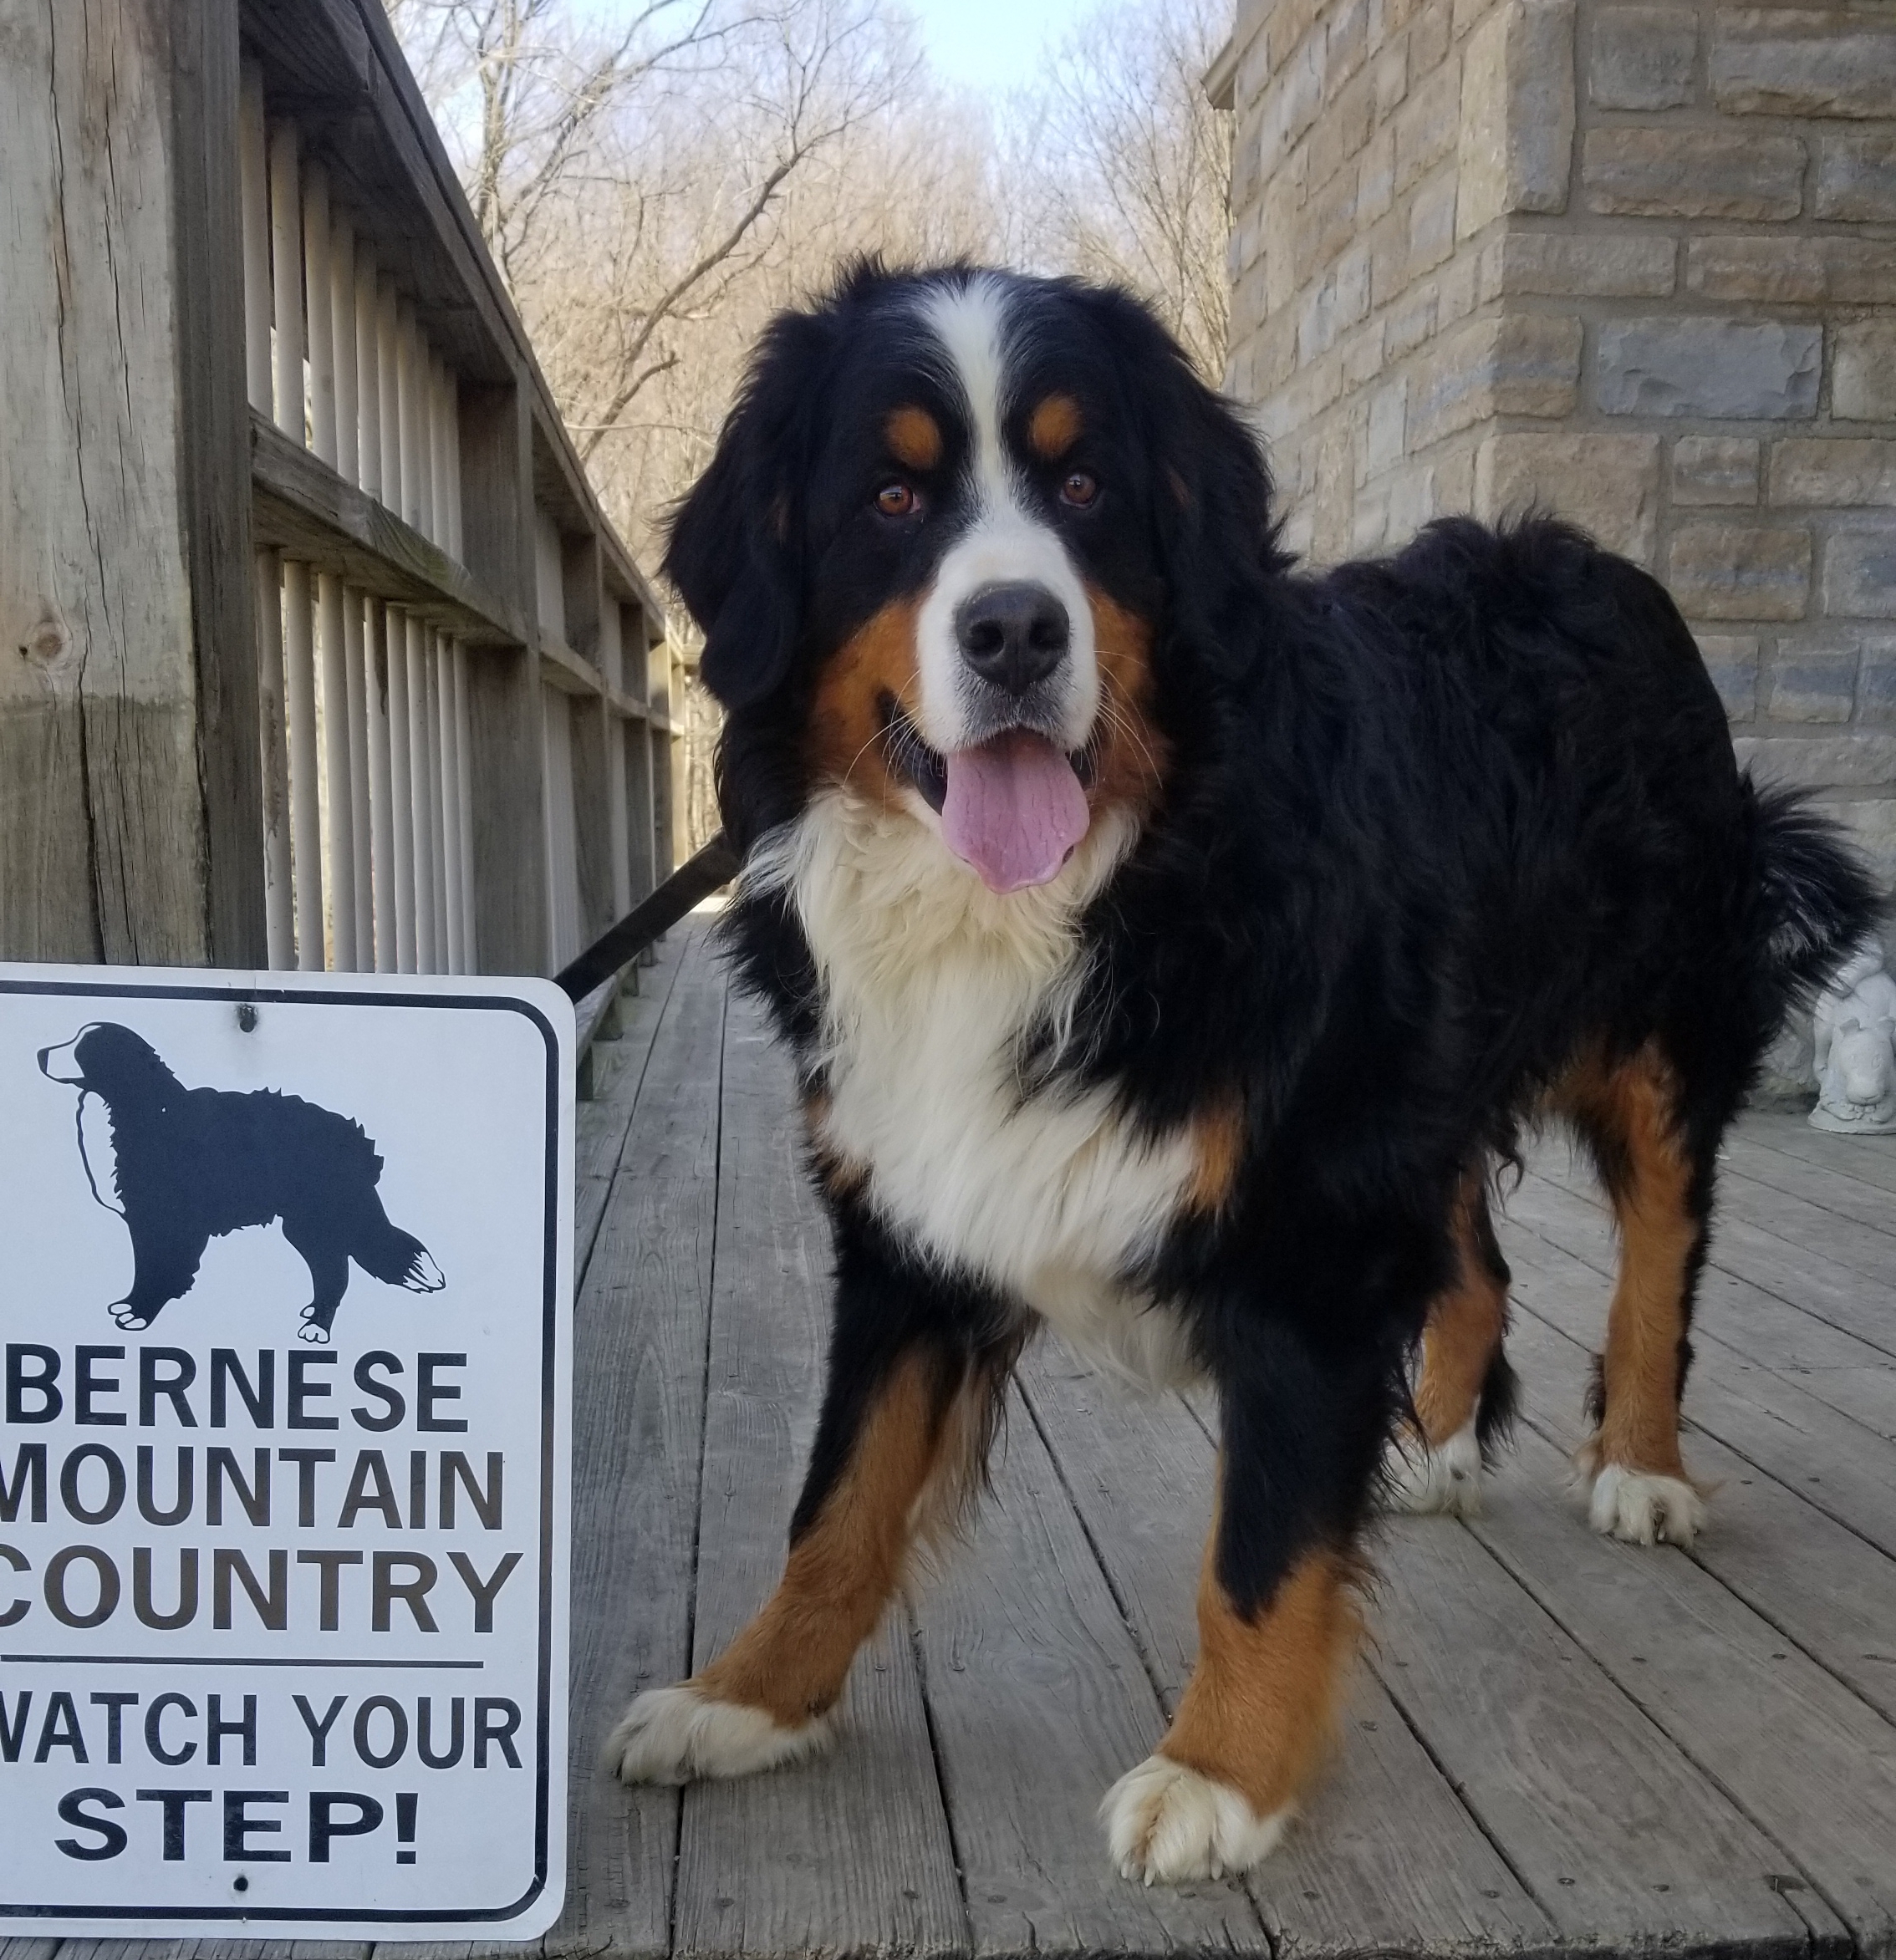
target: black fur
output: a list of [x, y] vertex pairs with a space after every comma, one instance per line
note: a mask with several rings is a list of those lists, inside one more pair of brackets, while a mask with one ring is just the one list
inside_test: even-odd
[[[1105, 486], [1096, 509], [1059, 522], [1085, 576], [1155, 629], [1154, 715], [1170, 752], [1160, 807], [1083, 924], [1090, 969], [1073, 1042], [1022, 1061], [1023, 1096], [1101, 1082], [1155, 1138], [1237, 1094], [1246, 1115], [1242, 1171], [1228, 1205], [1176, 1227], [1136, 1280], [1181, 1306], [1222, 1403], [1226, 1483], [1217, 1567], [1241, 1609], [1265, 1603], [1292, 1560], [1317, 1543], [1346, 1548], [1361, 1524], [1427, 1305], [1453, 1269], [1448, 1220], [1465, 1179], [1515, 1149], [1518, 1127], [1578, 1053], [1622, 1059], [1654, 1044], [1676, 1078], [1700, 1218], [1709, 1216], [1713, 1154], [1779, 1021], [1872, 922], [1874, 890], [1823, 822], [1791, 797], [1761, 795], [1736, 768], [1723, 710], [1687, 629], [1659, 583], [1560, 522], [1440, 521], [1389, 559], [1300, 575], [1276, 548], [1267, 472], [1252, 437], [1135, 302], [1063, 281], [1013, 284], [1028, 366], [1087, 405], [1084, 463]], [[857, 624], [925, 580], [941, 535], [877, 527], [878, 413], [928, 383], [904, 316], [928, 279], [867, 267], [812, 311], [772, 327], [711, 471], [677, 517], [666, 566], [707, 631], [705, 676], [728, 708], [719, 781], [727, 829], [742, 848], [798, 815], [813, 788], [803, 739], [818, 667]], [[1018, 1315], [973, 1274], [944, 1277], [851, 1197], [836, 1198], [839, 1312], [824, 1427], [798, 1518], [807, 1519], [835, 1474], [851, 1414], [905, 1344], [924, 1344], [954, 1371]], [[817, 970], [786, 899], [751, 893], [728, 915], [728, 945], [820, 1090]], [[1511, 1373], [1498, 1358], [1481, 1402], [1485, 1448], [1512, 1410]]]

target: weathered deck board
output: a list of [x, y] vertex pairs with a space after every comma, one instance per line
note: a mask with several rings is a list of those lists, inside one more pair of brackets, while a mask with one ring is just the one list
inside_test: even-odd
[[[1538, 1951], [1556, 1945], [1553, 1927], [1469, 1815], [1372, 1672], [1363, 1669], [1342, 1721], [1338, 1759], [1328, 1781], [1278, 1855], [1249, 1884], [1280, 1955], [1343, 1954], [1372, 1948], [1454, 1955]], [[1196, 1654], [1194, 1598], [1200, 1542], [1209, 1522], [1214, 1459], [1212, 1443], [1179, 1399], [1128, 1398], [1052, 1341], [1033, 1354], [1022, 1372], [1025, 1392], [1169, 1712], [1175, 1706]]]
[[1164, 1729], [1163, 1713], [1135, 1646], [1026, 1407], [1016, 1399], [975, 1543], [920, 1603], [919, 1632], [933, 1728], [965, 1881], [976, 1952], [984, 1955], [1161, 1954], [1194, 1946], [1265, 1952], [1267, 1939], [1245, 1892], [1226, 1883], [1151, 1890], [1120, 1880], [1109, 1864], [1094, 1813], [1109, 1784], [1149, 1753]]
[[1378, 1562], [1384, 1582], [1377, 1635], [1392, 1693], [1511, 1866], [1572, 1947], [1618, 1952], [1661, 1946], [1700, 1951], [1741, 1943], [1759, 1954], [1806, 1952], [1807, 1926], [1766, 1876], [1783, 1869], [1781, 1853], [1653, 1726], [1573, 1637], [1547, 1614], [1466, 1529], [1439, 1520], [1392, 1520]]
[[[1696, 1333], [1779, 1374], [1885, 1438], [1896, 1438], [1896, 1357], [1806, 1311], [1786, 1311], [1786, 1303], [1726, 1270], [1709, 1266], [1700, 1289]], [[1508, 1212], [1550, 1243], [1577, 1256], [1601, 1276], [1599, 1297], [1603, 1317], [1616, 1256], [1607, 1216], [1591, 1199], [1540, 1177], [1532, 1177], [1508, 1199]]]
[[[1766, 1620], [1887, 1716], [1896, 1716], [1896, 1562], [1805, 1501], [1801, 1496], [1695, 1425], [1685, 1444], [1692, 1472], [1712, 1486], [1713, 1524], [1695, 1548], [1695, 1560]], [[1569, 1459], [1584, 1438], [1581, 1412], [1588, 1365], [1588, 1351], [1529, 1310], [1517, 1311], [1508, 1347], [1523, 1380], [1526, 1420]], [[1567, 1499], [1577, 1519], [1581, 1504], [1576, 1493]]]
[[[1760, 1469], [1796, 1489], [1817, 1509], [1896, 1558], [1896, 1447], [1796, 1382], [1732, 1352], [1702, 1324], [1695, 1331], [1695, 1354], [1685, 1405], [1688, 1418]], [[1534, 1311], [1590, 1350], [1598, 1347], [1608, 1286], [1600, 1273], [1545, 1240], [1529, 1233], [1510, 1237], [1504, 1245], [1516, 1270], [1517, 1295]]]
[[1761, 1112], [1746, 1117], [1741, 1133], [1761, 1146], [1831, 1174], [1846, 1177], [1853, 1182], [1896, 1194], [1896, 1149], [1885, 1139], [1851, 1138], [1815, 1131], [1800, 1117], [1780, 1112]]
[[576, 1306], [572, 1708], [571, 1888], [563, 1916], [543, 1942], [548, 1952], [668, 1953], [679, 1798], [671, 1789], [627, 1790], [599, 1771], [599, 1749], [618, 1713], [638, 1689], [676, 1679], [688, 1662], [717, 1176], [726, 988], [723, 975], [698, 934], [683, 952], [679, 980], [665, 1007], [600, 1233]]
[[[1886, 1954], [1896, 1942], [1896, 1861], [1889, 1856], [1896, 1807], [1896, 1729], [1690, 1559], [1666, 1547], [1650, 1553], [1603, 1539], [1583, 1526], [1561, 1489], [1566, 1464], [1557, 1449], [1527, 1429], [1472, 1532], [1675, 1743], [1792, 1861], [1790, 1867], [1842, 1920], [1865, 1954]], [[1842, 1931], [1802, 1891], [1785, 1895], [1820, 1934]], [[1731, 1716], [1742, 1706], [1756, 1710], [1756, 1719], [1740, 1724]], [[1784, 1869], [1775, 1864], [1757, 1876], [1768, 1886]]]
[[[898, 1618], [853, 1674], [839, 1747], [825, 1760], [769, 1777], [694, 1786], [685, 1793], [674, 1943], [679, 1956], [764, 1955], [814, 1949], [939, 1955], [966, 1951], [968, 1931], [910, 1644]], [[703, 1666], [739, 1631], [775, 1582], [819, 1402], [828, 1310], [828, 1235], [802, 1172], [790, 1072], [753, 1007], [734, 1001], [726, 1029], [718, 1217], [693, 1641], [694, 1665]]]

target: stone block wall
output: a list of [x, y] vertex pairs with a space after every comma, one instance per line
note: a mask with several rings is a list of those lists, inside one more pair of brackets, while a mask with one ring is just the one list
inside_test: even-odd
[[1665, 579], [1698, 634], [1747, 759], [1819, 790], [1896, 882], [1896, 0], [1737, 7], [1716, 0], [1239, 0], [1235, 36], [1209, 81], [1235, 108], [1231, 389], [1253, 407], [1268, 443], [1293, 546], [1321, 563], [1399, 545], [1432, 516], [1465, 510], [1491, 519], [1535, 505], [1566, 513]]

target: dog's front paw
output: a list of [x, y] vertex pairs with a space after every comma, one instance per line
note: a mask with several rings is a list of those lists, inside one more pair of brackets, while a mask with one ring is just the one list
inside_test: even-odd
[[1237, 1790], [1157, 1753], [1118, 1780], [1100, 1806], [1113, 1861], [1122, 1876], [1151, 1883], [1174, 1883], [1240, 1874], [1257, 1865], [1274, 1849], [1292, 1813], [1288, 1805], [1261, 1818]]
[[742, 1776], [761, 1772], [817, 1754], [831, 1741], [834, 1728], [828, 1714], [793, 1728], [784, 1727], [762, 1708], [714, 1699], [690, 1683], [645, 1692], [635, 1698], [608, 1741], [604, 1759], [623, 1781], [678, 1784], [701, 1779]]
[[154, 1316], [137, 1311], [121, 1302], [115, 1305], [109, 1310], [116, 1326], [124, 1330], [140, 1331], [150, 1326]]
[[298, 1331], [298, 1338], [304, 1342], [314, 1345], [330, 1345], [332, 1339], [330, 1330], [311, 1318], [313, 1310], [307, 1309], [303, 1311], [303, 1321]]
[[1688, 1482], [1673, 1476], [1638, 1471], [1623, 1465], [1607, 1464], [1599, 1469], [1593, 1481], [1589, 1506], [1590, 1522], [1597, 1532], [1648, 1546], [1663, 1540], [1689, 1549], [1705, 1520], [1706, 1507], [1702, 1494]]
[[1471, 1421], [1439, 1448], [1432, 1449], [1415, 1431], [1405, 1428], [1389, 1444], [1384, 1461], [1384, 1502], [1389, 1510], [1415, 1515], [1476, 1515], [1481, 1511], [1483, 1464], [1475, 1426]]

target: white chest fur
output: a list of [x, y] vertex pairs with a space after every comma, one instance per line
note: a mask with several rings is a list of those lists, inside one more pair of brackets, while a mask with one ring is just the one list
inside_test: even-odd
[[945, 1263], [981, 1275], [1113, 1367], [1146, 1380], [1175, 1379], [1185, 1368], [1176, 1316], [1121, 1281], [1175, 1215], [1195, 1170], [1193, 1144], [1184, 1134], [1153, 1143], [1123, 1121], [1107, 1092], [1022, 1093], [1015, 1061], [1022, 1033], [1069, 1008], [1080, 979], [1074, 920], [1124, 853], [1128, 839], [1110, 817], [1098, 824], [1063, 874], [1046, 888], [996, 898], [919, 823], [837, 796], [820, 801], [768, 854], [760, 874], [791, 889], [824, 985], [827, 1009], [822, 1142], [868, 1172], [870, 1201]]

